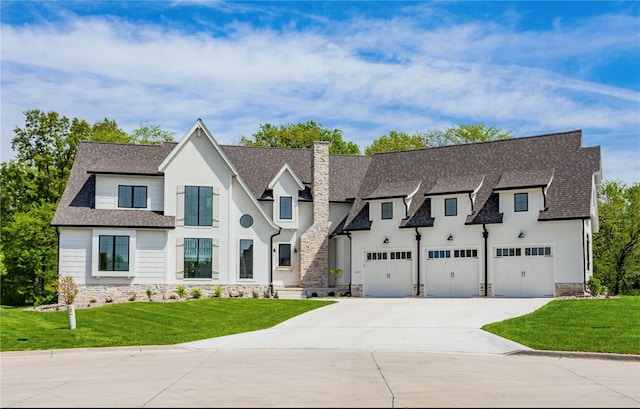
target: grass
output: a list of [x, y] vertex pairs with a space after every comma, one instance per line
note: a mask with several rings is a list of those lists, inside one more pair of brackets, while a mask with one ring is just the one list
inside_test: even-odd
[[615, 298], [554, 300], [530, 314], [486, 325], [481, 329], [538, 350], [596, 352], [630, 354], [640, 354], [640, 296], [623, 296]]
[[76, 329], [69, 330], [66, 311], [38, 312], [22, 308], [0, 307], [0, 351], [38, 350], [93, 347], [148, 345], [165, 345], [181, 343], [268, 328], [302, 313], [330, 304], [334, 301], [296, 300], [206, 298], [175, 303], [151, 302], [132, 302], [87, 309], [76, 309]]

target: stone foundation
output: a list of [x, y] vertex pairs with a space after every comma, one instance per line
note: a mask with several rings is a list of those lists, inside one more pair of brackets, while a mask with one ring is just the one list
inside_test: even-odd
[[584, 296], [586, 293], [585, 285], [581, 282], [567, 282], [563, 283], [555, 283], [555, 297], [570, 296]]
[[[202, 292], [200, 298], [207, 298], [216, 297], [216, 290], [217, 284], [211, 285], [191, 285], [187, 283], [167, 285], [155, 284], [145, 285], [141, 284], [133, 285], [78, 285], [78, 294], [74, 303], [77, 309], [113, 303], [118, 303], [134, 301], [176, 301], [194, 298], [190, 292], [197, 287]], [[233, 284], [231, 285], [219, 285], [221, 290], [220, 297], [225, 298], [266, 298], [268, 291], [268, 285], [247, 285]], [[186, 289], [186, 297], [181, 297], [176, 293], [181, 284]], [[151, 290], [150, 296], [146, 291]]]
[[[479, 296], [484, 297], [485, 291], [485, 285], [484, 283], [480, 283], [479, 292]], [[487, 297], [493, 297], [492, 289], [492, 285], [490, 282], [487, 289]]]

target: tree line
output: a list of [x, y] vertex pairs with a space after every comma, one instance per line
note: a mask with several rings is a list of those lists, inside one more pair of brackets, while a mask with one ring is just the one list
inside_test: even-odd
[[[106, 118], [91, 125], [87, 121], [75, 118], [70, 119], [55, 112], [44, 112], [36, 109], [25, 112], [25, 123], [23, 127], [15, 126], [12, 147], [16, 153], [15, 158], [0, 164], [0, 296], [2, 305], [39, 305], [53, 302], [55, 297], [54, 284], [57, 279], [58, 246], [56, 230], [50, 224], [63, 191], [80, 141], [87, 141], [132, 144], [155, 144], [173, 140], [173, 134], [154, 125], [142, 124], [131, 133], [124, 132], [115, 121]], [[595, 276], [614, 294], [640, 293], [640, 185], [627, 186], [619, 181], [606, 181], [600, 186], [599, 197], [600, 233], [595, 234], [593, 242]], [[363, 150], [366, 155], [382, 152], [426, 148], [455, 144], [512, 138], [511, 133], [481, 123], [457, 125], [444, 130], [434, 129], [411, 134], [394, 130], [376, 139]], [[360, 148], [356, 143], [344, 140], [342, 130], [325, 128], [319, 122], [311, 121], [283, 125], [261, 124], [251, 137], [241, 137], [238, 144], [246, 146], [308, 148], [317, 140], [328, 141], [331, 154], [360, 155]]]

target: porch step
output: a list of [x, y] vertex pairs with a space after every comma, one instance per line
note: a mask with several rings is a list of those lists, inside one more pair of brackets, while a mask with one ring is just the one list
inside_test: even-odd
[[277, 293], [279, 299], [307, 299], [306, 294], [304, 288], [294, 287], [275, 287], [274, 289]]

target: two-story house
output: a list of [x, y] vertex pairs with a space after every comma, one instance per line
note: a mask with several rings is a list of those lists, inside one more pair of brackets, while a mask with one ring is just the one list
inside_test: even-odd
[[[81, 142], [65, 191], [52, 222], [59, 232], [59, 273], [73, 276], [81, 290], [77, 302], [145, 296], [146, 289], [166, 298], [179, 286], [201, 288], [207, 297], [218, 285], [231, 295], [272, 295], [287, 287], [326, 293], [331, 288], [357, 296], [399, 297], [410, 296], [445, 297], [503, 296], [508, 297], [542, 297], [581, 293], [592, 272], [591, 238], [598, 227], [596, 191], [601, 172], [599, 147], [583, 148], [581, 131], [364, 156], [329, 155], [327, 142], [316, 142], [311, 149], [287, 149], [220, 145], [199, 119], [179, 142], [145, 146]], [[335, 266], [345, 271], [335, 283], [329, 277], [328, 270]]]

